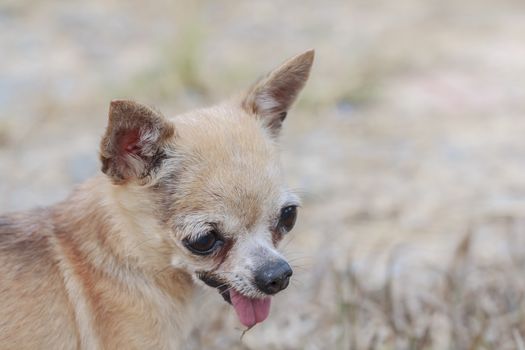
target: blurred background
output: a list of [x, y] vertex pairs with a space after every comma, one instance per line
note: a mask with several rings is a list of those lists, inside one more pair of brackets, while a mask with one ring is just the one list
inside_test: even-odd
[[282, 137], [283, 159], [288, 181], [304, 198], [298, 224], [283, 246], [295, 267], [294, 282], [275, 299], [270, 319], [243, 335], [232, 309], [214, 293], [204, 321], [193, 335], [190, 349], [525, 349], [525, 4], [521, 1], [455, 0], [244, 1], [75, 1], [1, 0], [0, 11], [0, 210], [4, 212], [51, 204], [64, 198], [74, 186], [99, 171], [97, 149], [106, 121], [110, 99], [128, 98], [159, 107], [167, 116], [219, 101], [241, 90], [287, 58], [312, 47], [317, 51], [312, 77], [286, 122]]

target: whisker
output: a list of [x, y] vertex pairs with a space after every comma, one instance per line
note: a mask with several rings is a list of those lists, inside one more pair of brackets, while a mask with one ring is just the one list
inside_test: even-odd
[[291, 278], [290, 283], [293, 287], [297, 287], [300, 288], [304, 287], [305, 283], [299, 279], [292, 279]]

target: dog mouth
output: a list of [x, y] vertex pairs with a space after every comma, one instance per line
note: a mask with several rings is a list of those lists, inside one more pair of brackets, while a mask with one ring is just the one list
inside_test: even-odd
[[229, 284], [218, 279], [208, 274], [204, 273], [199, 273], [198, 276], [200, 280], [201, 280], [207, 285], [218, 290], [219, 294], [222, 296], [225, 301], [231, 305], [232, 305], [230, 294], [230, 292], [231, 288]]
[[245, 296], [227, 283], [209, 274], [203, 273], [199, 273], [198, 276], [206, 285], [216, 289], [226, 302], [232, 305], [241, 323], [245, 326], [249, 328], [253, 327], [255, 324], [263, 322], [268, 317], [270, 309], [271, 301], [271, 297], [261, 298], [252, 298]]

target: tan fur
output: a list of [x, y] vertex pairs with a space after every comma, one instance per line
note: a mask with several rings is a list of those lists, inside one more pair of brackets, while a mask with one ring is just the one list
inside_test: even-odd
[[[101, 144], [102, 174], [80, 186], [64, 201], [48, 208], [0, 217], [0, 342], [1, 349], [180, 349], [192, 328], [192, 306], [202, 283], [195, 278], [200, 271], [211, 271], [247, 296], [262, 297], [249, 283], [250, 270], [259, 259], [280, 256], [275, 247], [279, 240], [272, 231], [283, 205], [297, 204], [297, 198], [283, 185], [276, 142], [280, 122], [275, 124], [275, 112], [281, 113], [287, 110], [306, 81], [313, 57], [313, 50], [288, 61], [249, 91], [245, 96], [211, 108], [195, 111], [169, 119], [147, 107], [130, 101], [115, 101], [111, 104], [108, 128]], [[193, 255], [182, 242], [210, 230], [211, 225], [222, 233], [228, 242], [218, 255], [207, 257]], [[261, 109], [261, 92], [267, 105], [273, 106], [271, 111]]]

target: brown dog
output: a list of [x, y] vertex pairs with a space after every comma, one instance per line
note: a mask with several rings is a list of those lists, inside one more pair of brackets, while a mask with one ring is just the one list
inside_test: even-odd
[[280, 239], [294, 227], [298, 200], [282, 182], [277, 145], [279, 130], [288, 110], [307, 80], [314, 56], [314, 51], [308, 51], [289, 60], [258, 82], [243, 96], [223, 104], [167, 119], [158, 112], [135, 102], [119, 100], [111, 102], [108, 125], [100, 150], [103, 174], [78, 187], [68, 199], [51, 207], [0, 217], [0, 349], [176, 349], [181, 348], [192, 325], [189, 320], [197, 286], [204, 283], [218, 289], [224, 299], [232, 304], [242, 324], [249, 327], [268, 317], [271, 296], [287, 287], [292, 270], [276, 249]]

